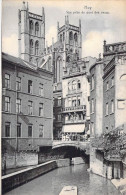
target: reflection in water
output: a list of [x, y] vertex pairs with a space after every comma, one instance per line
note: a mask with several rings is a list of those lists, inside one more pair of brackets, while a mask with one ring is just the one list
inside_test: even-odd
[[8, 195], [59, 195], [60, 192], [65, 185], [74, 185], [78, 187], [78, 195], [120, 195], [120, 194], [110, 181], [97, 175], [93, 174], [87, 172], [88, 165], [82, 164], [81, 165], [71, 166], [72, 167], [67, 167], [56, 169], [52, 171], [25, 184], [5, 194]]

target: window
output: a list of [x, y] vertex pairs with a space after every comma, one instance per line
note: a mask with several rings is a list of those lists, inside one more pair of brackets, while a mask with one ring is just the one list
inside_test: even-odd
[[16, 77], [16, 90], [20, 91], [21, 89], [21, 78], [20, 77]]
[[65, 39], [65, 33], [63, 31], [63, 42]]
[[68, 106], [71, 107], [71, 98], [68, 98]]
[[94, 75], [92, 75], [91, 80], [91, 90], [95, 89], [94, 88]]
[[80, 106], [80, 96], [78, 96], [77, 99], [77, 105]]
[[21, 100], [20, 99], [16, 99], [16, 113], [20, 113], [21, 111]]
[[112, 77], [111, 80], [111, 87], [114, 86], [114, 77]]
[[39, 32], [39, 23], [37, 21], [35, 24], [35, 35], [38, 36]]
[[106, 115], [108, 115], [108, 103], [106, 103]]
[[75, 42], [77, 42], [77, 32], [76, 34], [75, 32], [74, 37]]
[[39, 95], [42, 96], [44, 95], [43, 83], [42, 85], [40, 82], [39, 87]]
[[33, 102], [32, 101], [28, 101], [28, 114], [31, 115], [33, 114]]
[[28, 93], [32, 93], [32, 81], [30, 80], [28, 80]]
[[21, 123], [17, 124], [17, 137], [21, 137], [21, 124], [19, 124]]
[[62, 34], [60, 34], [60, 40], [62, 43]]
[[30, 41], [30, 54], [34, 54], [34, 43], [32, 39]]
[[32, 19], [29, 23], [30, 31], [31, 34], [33, 34], [33, 23]]
[[6, 123], [5, 124], [5, 137], [10, 137], [10, 123], [8, 122]]
[[39, 42], [37, 40], [35, 43], [35, 55], [39, 55]]
[[5, 110], [6, 112], [10, 112], [10, 97], [5, 97]]
[[72, 90], [75, 90], [76, 88], [76, 81], [73, 81], [72, 84]]
[[5, 88], [10, 88], [10, 75], [9, 74], [5, 74]]
[[32, 125], [29, 125], [28, 128], [28, 137], [32, 137]]
[[73, 33], [72, 30], [69, 34], [69, 40], [73, 40]]
[[58, 106], [61, 106], [61, 97], [58, 97]]
[[91, 132], [93, 136], [94, 134], [94, 123], [92, 121], [91, 126]]
[[81, 120], [81, 116], [83, 115], [79, 114], [78, 115], [78, 119]]
[[94, 113], [94, 99], [92, 99], [91, 102], [91, 113]]
[[106, 92], [109, 88], [109, 82], [107, 80], [106, 85]]
[[72, 87], [71, 83], [69, 81], [68, 86], [68, 91], [71, 91]]
[[77, 86], [78, 90], [79, 89], [81, 88], [81, 84], [80, 81], [78, 81]]
[[39, 116], [43, 116], [43, 103], [40, 103], [39, 106]]
[[112, 99], [111, 104], [111, 113], [114, 113], [114, 103]]
[[42, 137], [43, 139], [44, 135], [44, 130], [43, 125], [39, 125], [39, 137]]
[[58, 114], [57, 116], [57, 120], [60, 121], [61, 121], [61, 114]]
[[125, 100], [118, 100], [118, 109], [125, 109]]
[[72, 105], [73, 107], [76, 106], [76, 97], [73, 97], [72, 101]]

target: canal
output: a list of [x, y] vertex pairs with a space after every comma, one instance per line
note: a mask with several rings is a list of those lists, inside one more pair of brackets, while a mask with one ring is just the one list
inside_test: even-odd
[[59, 195], [60, 192], [62, 188], [66, 185], [76, 185], [78, 188], [78, 195], [120, 195], [120, 194], [110, 181], [105, 178], [99, 176], [91, 173], [87, 172], [88, 165], [82, 164], [80, 165], [71, 166], [69, 167], [59, 168], [47, 173], [17, 188], [5, 194], [6, 195]]

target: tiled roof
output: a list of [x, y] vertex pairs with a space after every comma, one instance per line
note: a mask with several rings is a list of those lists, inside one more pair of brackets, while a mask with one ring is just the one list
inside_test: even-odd
[[20, 58], [12, 56], [8, 54], [4, 53], [2, 53], [2, 60], [6, 60], [7, 61], [16, 64], [14, 65], [19, 65], [23, 67], [33, 69], [31, 70], [36, 70], [37, 69], [36, 65], [33, 64], [25, 61]]

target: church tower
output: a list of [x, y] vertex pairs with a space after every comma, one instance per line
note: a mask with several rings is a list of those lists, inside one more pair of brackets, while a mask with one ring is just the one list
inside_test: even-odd
[[29, 12], [28, 3], [26, 8], [25, 2], [23, 2], [23, 4], [23, 5], [21, 10], [19, 10], [18, 15], [18, 33], [19, 57], [23, 59], [28, 62], [31, 62], [37, 65], [40, 59], [45, 47], [45, 17], [44, 8], [42, 8], [42, 15], [40, 15]]
[[59, 27], [59, 23], [57, 23], [57, 35], [58, 41], [59, 41], [65, 45], [66, 55], [66, 62], [68, 62], [68, 63], [73, 61], [76, 60], [80, 59], [82, 56], [82, 42], [81, 25], [81, 20], [79, 20], [79, 26], [77, 26], [69, 24], [69, 20], [68, 16], [65, 16], [65, 25], [64, 25], [61, 27]]

